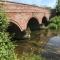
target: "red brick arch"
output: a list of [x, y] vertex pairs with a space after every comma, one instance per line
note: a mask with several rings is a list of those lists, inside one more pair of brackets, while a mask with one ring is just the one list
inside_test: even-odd
[[[36, 27], [36, 25], [39, 25], [39, 20], [36, 17], [32, 17], [28, 20], [28, 22], [27, 22], [27, 28], [26, 29], [29, 27], [29, 23], [31, 23], [34, 24], [35, 27]], [[35, 25], [35, 24], [37, 24]], [[38, 27], [38, 26], [37, 26]], [[34, 27], [33, 27], [34, 28]]]
[[28, 23], [32, 18], [36, 19], [39, 24], [39, 21], [37, 17], [30, 17], [28, 20], [27, 25]]
[[47, 25], [48, 19], [46, 16], [43, 16], [42, 20], [42, 24]]
[[17, 28], [18, 26], [21, 31], [22, 29], [19, 23], [14, 20], [10, 20], [10, 22], [11, 22], [17, 26]]

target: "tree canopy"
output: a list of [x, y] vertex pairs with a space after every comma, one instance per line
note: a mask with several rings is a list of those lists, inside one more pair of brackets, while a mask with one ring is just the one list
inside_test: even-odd
[[60, 0], [57, 0], [56, 11], [57, 14], [60, 15]]

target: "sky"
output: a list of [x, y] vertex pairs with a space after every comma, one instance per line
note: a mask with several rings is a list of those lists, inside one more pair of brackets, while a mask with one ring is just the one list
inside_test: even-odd
[[40, 6], [44, 6], [54, 8], [56, 5], [56, 1], [58, 0], [7, 0], [10, 1], [17, 2], [27, 4]]

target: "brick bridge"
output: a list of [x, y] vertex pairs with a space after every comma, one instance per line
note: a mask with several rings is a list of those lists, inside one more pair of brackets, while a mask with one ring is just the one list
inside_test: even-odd
[[[39, 26], [43, 23], [45, 26], [47, 23], [47, 22], [49, 19], [51, 15], [51, 13], [49, 9], [47, 8], [35, 6], [26, 4], [18, 3], [6, 1], [7, 2], [0, 2], [1, 6], [2, 4], [5, 11], [7, 14], [7, 15], [9, 18], [11, 25], [15, 26], [14, 25], [14, 24], [18, 27], [19, 27], [20, 30], [23, 31], [27, 29], [29, 26], [32, 31], [34, 27], [34, 29], [39, 28], [41, 27]], [[14, 28], [14, 27], [13, 26], [13, 28]]]

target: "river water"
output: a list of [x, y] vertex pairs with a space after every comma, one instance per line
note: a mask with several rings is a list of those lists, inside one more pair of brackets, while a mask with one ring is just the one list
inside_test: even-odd
[[60, 53], [59, 55], [60, 51], [60, 36], [56, 37], [58, 36], [50, 37], [52, 36], [50, 31], [49, 33], [47, 30], [42, 30], [44, 31], [38, 30], [40, 31], [36, 31], [31, 34], [31, 38], [30, 39], [18, 40], [14, 41], [14, 43], [16, 46], [15, 51], [19, 58], [19, 55], [23, 53], [24, 52], [28, 53], [31, 52], [35, 54], [39, 54], [37, 55], [41, 54], [44, 58], [45, 56], [46, 60], [60, 60]]

